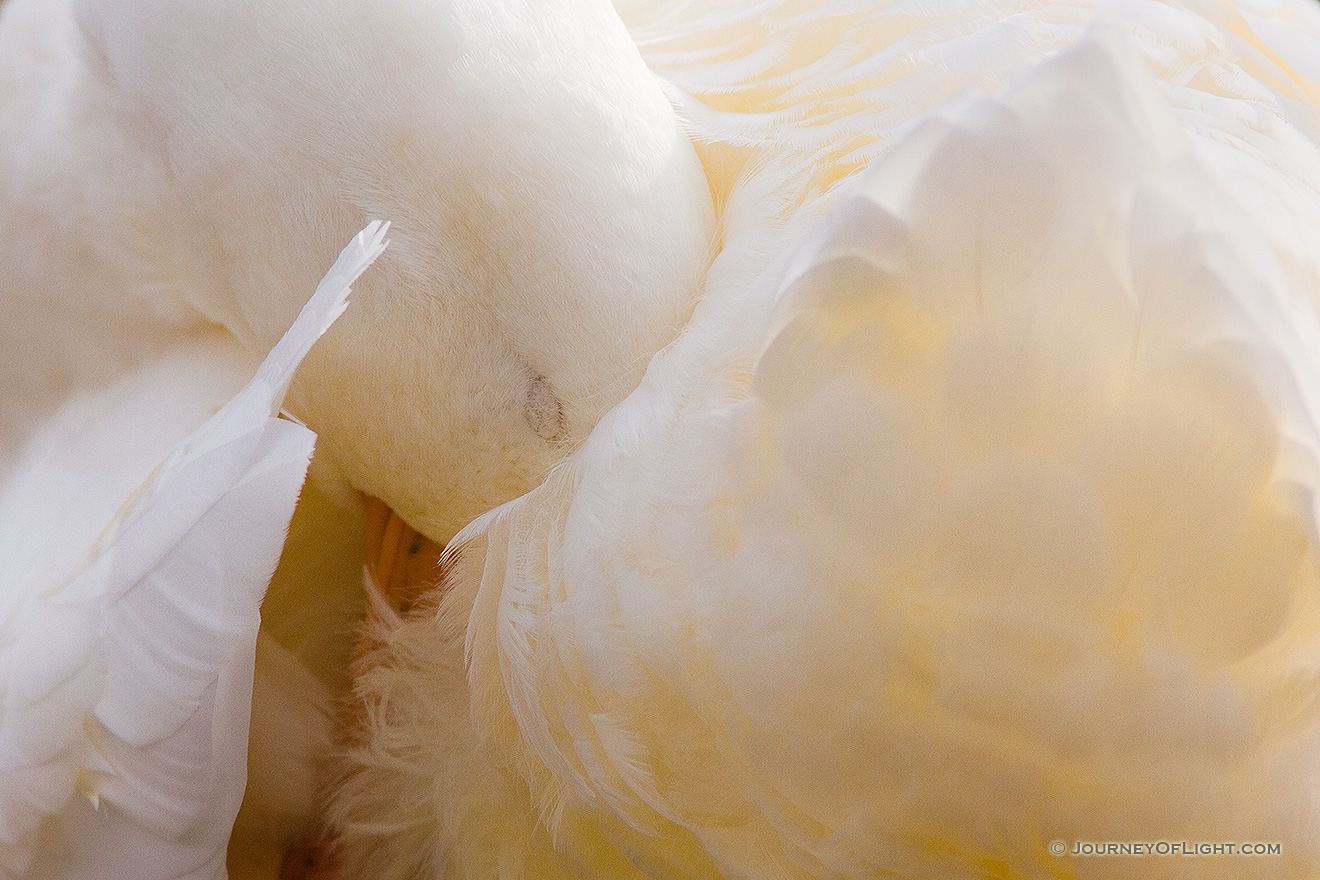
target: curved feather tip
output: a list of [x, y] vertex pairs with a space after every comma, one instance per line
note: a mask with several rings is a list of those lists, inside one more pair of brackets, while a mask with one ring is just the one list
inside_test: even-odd
[[390, 227], [390, 222], [377, 220], [370, 223], [356, 235], [342, 251], [298, 316], [258, 370], [258, 377], [266, 381], [275, 392], [272, 415], [276, 413], [294, 373], [311, 347], [346, 309], [351, 286], [385, 249], [390, 242], [385, 237]]

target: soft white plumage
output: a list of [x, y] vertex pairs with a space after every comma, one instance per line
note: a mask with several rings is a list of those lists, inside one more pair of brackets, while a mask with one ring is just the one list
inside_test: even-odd
[[349, 286], [382, 250], [384, 227], [377, 223], [350, 243], [292, 327], [242, 388], [232, 393], [247, 368], [234, 342], [213, 336], [192, 340], [97, 392], [74, 397], [33, 434], [0, 496], [0, 554], [6, 561], [0, 603], [0, 873], [7, 877], [223, 878], [225, 847], [243, 794], [258, 610], [303, 481], [316, 436], [295, 422], [274, 417], [298, 363], [345, 307]]
[[[729, 182], [722, 249], [685, 336], [653, 362], [643, 383], [540, 488], [460, 534], [443, 601], [384, 633], [356, 680], [370, 723], [358, 734], [332, 814], [349, 877], [746, 877], [1311, 877], [1320, 865], [1316, 748], [1320, 743], [1315, 491], [1320, 461], [1320, 328], [1316, 315], [1320, 223], [1315, 85], [1268, 50], [1231, 8], [1144, 4], [968, 10], [861, 4], [764, 4], [668, 37], [691, 5], [638, 32], [651, 62], [704, 102], [686, 104], [708, 165]], [[1160, 840], [1280, 842], [1281, 856], [1146, 860], [1060, 858], [1051, 842]], [[991, 98], [955, 94], [975, 81], [999, 88]], [[1135, 38], [1103, 20], [1139, 20]]]
[[[354, 312], [312, 357], [290, 396], [346, 477], [442, 543], [471, 515], [530, 486], [570, 451], [540, 488], [469, 527], [448, 555], [445, 588], [403, 615], [380, 596], [355, 669], [345, 755], [329, 788], [327, 833], [343, 876], [481, 878], [1314, 876], [1319, 864], [1316, 557], [1320, 247], [1320, 11], [1303, 2], [729, 0], [632, 2], [602, 3], [406, 0], [236, 3], [77, 0], [43, 7], [80, 46], [64, 69], [98, 94], [86, 111], [133, 148], [140, 173], [77, 169], [71, 179], [114, 184], [118, 207], [88, 241], [128, 241], [181, 270], [165, 300], [217, 321], [257, 352], [280, 331], [328, 245], [366, 215], [396, 218], [400, 240]], [[1141, 861], [1058, 857], [1051, 841], [1171, 839], [1279, 842], [1279, 856]], [[80, 184], [23, 204], [48, 228], [100, 187]], [[711, 196], [718, 209], [718, 254], [704, 275]], [[52, 89], [44, 121], [83, 107]], [[58, 143], [63, 134], [20, 117], [14, 128]], [[37, 14], [34, 0], [8, 0], [9, 23]], [[662, 351], [699, 288], [702, 299], [677, 342]], [[95, 262], [73, 287], [86, 291], [104, 271]]]
[[139, 146], [123, 132], [114, 115], [115, 98], [83, 72], [85, 46], [65, 3], [5, 3], [0, 6], [0, 238], [0, 381], [5, 393], [0, 414], [0, 470], [9, 465], [26, 435], [72, 391], [98, 387], [178, 343], [182, 336], [207, 329], [207, 321], [179, 295], [187, 282], [172, 235], [144, 235], [143, 217], [160, 216], [160, 206], [153, 201], [165, 189], [158, 166], [141, 159]]

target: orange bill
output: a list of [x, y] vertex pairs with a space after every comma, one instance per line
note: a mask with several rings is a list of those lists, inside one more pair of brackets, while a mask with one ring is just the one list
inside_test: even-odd
[[412, 528], [380, 499], [368, 495], [366, 503], [366, 564], [370, 575], [382, 595], [399, 615], [405, 615], [423, 595], [438, 586], [442, 578], [439, 560], [444, 548]]

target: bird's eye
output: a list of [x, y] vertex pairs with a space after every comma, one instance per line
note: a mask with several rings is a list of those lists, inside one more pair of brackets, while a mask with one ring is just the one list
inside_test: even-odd
[[529, 424], [538, 435], [548, 441], [562, 440], [567, 434], [566, 420], [561, 402], [550, 387], [545, 377], [538, 374], [534, 376], [529, 385], [526, 400], [526, 413]]

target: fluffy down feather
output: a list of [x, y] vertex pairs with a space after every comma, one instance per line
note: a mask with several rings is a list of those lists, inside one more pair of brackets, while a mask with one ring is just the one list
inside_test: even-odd
[[[366, 719], [346, 766], [333, 817], [348, 877], [932, 878], [1132, 876], [1131, 860], [1056, 857], [1052, 840], [1277, 841], [1281, 856], [1144, 860], [1143, 877], [1307, 877], [1320, 866], [1317, 536], [1320, 418], [1315, 85], [1255, 36], [1234, 31], [1246, 16], [1228, 5], [1107, 4], [1110, 17], [1137, 15], [1143, 26], [1084, 28], [1098, 7], [1069, 4], [941, 18], [931, 6], [762, 3], [721, 29], [695, 26], [669, 60], [643, 38], [651, 64], [695, 63], [703, 75], [674, 81], [720, 113], [691, 112], [711, 162], [743, 155], [726, 192], [723, 248], [686, 335], [653, 362], [643, 383], [541, 487], [460, 533], [440, 604], [383, 633], [356, 680]], [[624, 9], [662, 30], [697, 4]], [[971, 79], [1007, 80], [992, 96], [957, 95], [918, 115]], [[759, 125], [783, 135], [771, 148], [736, 138]], [[831, 111], [820, 82], [855, 85]], [[785, 104], [759, 119], [744, 115], [758, 101]], [[752, 22], [794, 44], [736, 30]], [[866, 23], [874, 43], [844, 38]]]
[[291, 328], [244, 387], [232, 394], [246, 367], [233, 342], [216, 337], [195, 340], [100, 391], [72, 399], [32, 437], [0, 496], [0, 552], [7, 564], [0, 599], [0, 874], [6, 877], [222, 878], [227, 840], [245, 787], [245, 763], [258, 611], [306, 471], [315, 436], [302, 425], [274, 417], [298, 363], [344, 308], [350, 285], [383, 249], [384, 226], [375, 223], [349, 245]]

